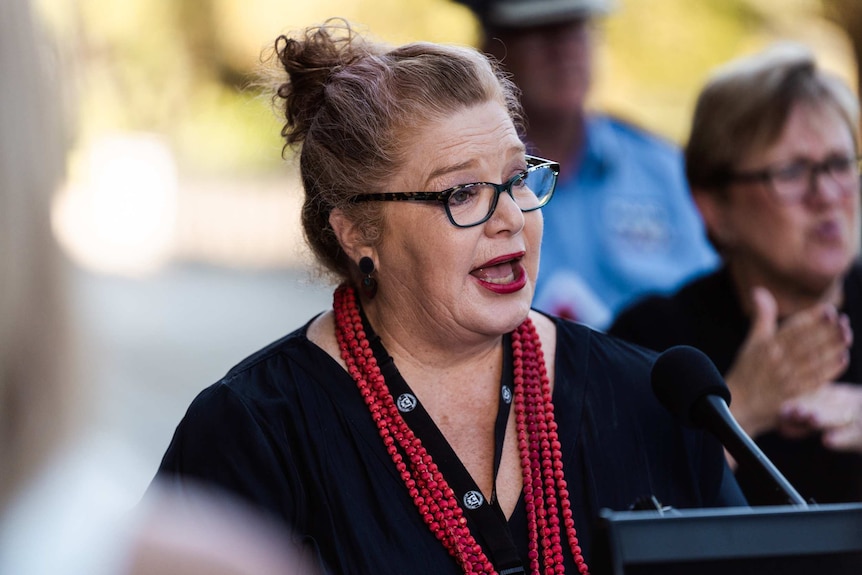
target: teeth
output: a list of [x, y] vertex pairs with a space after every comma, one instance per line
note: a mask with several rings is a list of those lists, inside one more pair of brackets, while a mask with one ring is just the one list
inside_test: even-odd
[[486, 278], [483, 280], [487, 283], [502, 285], [506, 284], [511, 283], [515, 280], [515, 273], [511, 273], [505, 277], [495, 278]]

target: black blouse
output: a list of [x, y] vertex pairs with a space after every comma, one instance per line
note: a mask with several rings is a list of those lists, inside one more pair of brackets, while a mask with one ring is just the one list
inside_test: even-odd
[[[610, 329], [610, 333], [660, 352], [674, 345], [686, 344], [699, 348], [711, 358], [721, 373], [727, 373], [748, 332], [751, 323], [742, 310], [727, 269], [722, 269], [686, 285], [671, 297], [651, 296], [635, 304], [620, 315]], [[862, 455], [854, 453], [840, 453], [825, 449], [818, 434], [802, 439], [786, 439], [774, 431], [755, 437], [756, 443], [803, 497], [821, 503], [851, 502], [862, 501]], [[850, 352], [850, 362], [846, 371], [836, 381], [862, 385], [862, 268], [857, 263], [844, 279], [844, 303], [841, 311], [848, 315], [855, 337]], [[771, 487], [762, 485], [751, 469], [739, 466], [736, 477], [750, 503], [759, 504], [771, 500]]]
[[[160, 475], [215, 484], [240, 496], [286, 522], [304, 543], [312, 547], [326, 573], [348, 574], [461, 573], [459, 566], [425, 525], [390, 458], [352, 378], [328, 354], [307, 339], [307, 325], [241, 362], [223, 379], [200, 393], [179, 425], [161, 464]], [[721, 446], [706, 434], [681, 428], [652, 395], [648, 376], [656, 354], [570, 322], [555, 318], [558, 331], [553, 402], [576, 529], [588, 563], [599, 560], [594, 553], [597, 520], [600, 509], [627, 510], [637, 499], [653, 495], [663, 504], [680, 508], [746, 504], [725, 465]], [[527, 519], [522, 496], [507, 524], [521, 557], [527, 554]], [[565, 549], [566, 573], [577, 573], [570, 551]]]

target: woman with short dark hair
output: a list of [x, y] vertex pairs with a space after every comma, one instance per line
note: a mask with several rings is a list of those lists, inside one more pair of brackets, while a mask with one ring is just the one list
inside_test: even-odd
[[[686, 172], [696, 202], [725, 265], [721, 270], [689, 284], [671, 297], [651, 297], [630, 307], [616, 322], [610, 332], [659, 351], [676, 344], [690, 344], [704, 350], [724, 374], [734, 397], [730, 407], [741, 424], [804, 496], [820, 502], [862, 501], [862, 346], [851, 338], [854, 331], [862, 334], [862, 269], [858, 263], [860, 203], [858, 155], [858, 101], [843, 81], [819, 69], [810, 52], [797, 44], [784, 44], [728, 65], [708, 82], [699, 97], [686, 150]], [[771, 500], [771, 495], [747, 468], [739, 467], [736, 476], [752, 504]]]

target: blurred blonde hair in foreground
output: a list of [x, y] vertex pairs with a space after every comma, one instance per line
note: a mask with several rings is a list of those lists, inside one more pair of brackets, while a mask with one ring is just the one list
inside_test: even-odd
[[67, 363], [65, 306], [62, 300], [64, 292], [57, 253], [50, 231], [50, 198], [63, 176], [65, 143], [56, 99], [57, 87], [49, 83], [43, 55], [37, 52], [45, 43], [37, 43], [28, 5], [22, 0], [3, 0], [0, 4], [0, 170], [0, 341], [0, 502], [0, 509], [23, 479], [32, 473], [67, 429], [69, 423], [66, 397], [70, 392], [61, 366]]
[[38, 36], [29, 0], [0, 0], [0, 573], [7, 575], [172, 575], [284, 575], [310, 573], [285, 532], [241, 504], [201, 490], [179, 494], [167, 486], [155, 486], [140, 504], [122, 479], [136, 469], [135, 458], [110, 441], [91, 441], [80, 413], [87, 395], [74, 375], [63, 266], [50, 229], [50, 200], [63, 177], [67, 144], [62, 117], [62, 83], [49, 73], [49, 42]]

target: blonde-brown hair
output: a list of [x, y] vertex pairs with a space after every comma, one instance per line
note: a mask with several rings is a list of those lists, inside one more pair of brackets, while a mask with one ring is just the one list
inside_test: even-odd
[[0, 130], [0, 333], [0, 511], [10, 495], [24, 484], [66, 431], [67, 417], [70, 412], [69, 375], [65, 370], [67, 349], [64, 292], [58, 252], [50, 231], [50, 198], [63, 173], [65, 144], [57, 111], [56, 86], [52, 88], [40, 53], [49, 43], [37, 40], [35, 24], [27, 2], [20, 0], [4, 0], [0, 5]]
[[827, 107], [837, 111], [853, 135], [855, 146], [858, 151], [859, 104], [856, 97], [845, 83], [835, 76], [819, 69], [810, 50], [796, 43], [780, 43], [763, 52], [734, 61], [717, 71], [699, 95], [685, 152], [686, 174], [691, 187], [720, 194], [733, 171], [746, 156], [769, 147], [777, 141], [794, 106], [802, 102], [817, 108]]
[[305, 193], [302, 217], [304, 236], [321, 265], [341, 278], [350, 278], [354, 266], [344, 255], [328, 220], [332, 209], [339, 208], [358, 224], [369, 244], [377, 241], [382, 231], [379, 205], [350, 203], [349, 199], [357, 194], [380, 191], [404, 163], [410, 144], [420, 138], [423, 125], [464, 108], [490, 101], [498, 101], [505, 105], [517, 128], [522, 126], [517, 90], [498, 65], [473, 48], [418, 42], [394, 48], [367, 40], [355, 32], [346, 21], [335, 19], [291, 37], [279, 36], [274, 46], [282, 77], [274, 92], [286, 119], [282, 132], [287, 146], [301, 145], [300, 170]]

